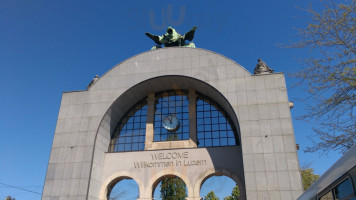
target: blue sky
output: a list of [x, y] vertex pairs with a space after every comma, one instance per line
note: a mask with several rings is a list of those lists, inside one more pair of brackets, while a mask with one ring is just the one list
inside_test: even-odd
[[[313, 55], [306, 49], [288, 49], [279, 47], [279, 44], [298, 40], [295, 29], [304, 27], [306, 23], [305, 12], [295, 7], [306, 8], [310, 2], [315, 9], [320, 9], [320, 1], [281, 0], [259, 1], [255, 0], [245, 1], [188, 0], [172, 1], [150, 1], [146, 0], [122, 1], [109, 0], [105, 1], [39, 0], [0, 0], [0, 70], [2, 76], [0, 106], [0, 183], [16, 186], [41, 193], [48, 163], [62, 92], [67, 91], [84, 90], [95, 74], [102, 75], [116, 64], [132, 56], [148, 50], [155, 44], [143, 34], [147, 32], [159, 35], [163, 33], [168, 25], [174, 26], [178, 32], [184, 33], [196, 24], [198, 27], [194, 41], [197, 47], [217, 52], [230, 58], [245, 67], [251, 73], [260, 57], [277, 72], [285, 72], [289, 98], [295, 102], [295, 107], [292, 111], [296, 140], [303, 149], [311, 143], [306, 136], [312, 133], [311, 124], [294, 119], [305, 112], [305, 103], [295, 100], [306, 95], [300, 87], [292, 87], [295, 82], [288, 74], [300, 70], [302, 66], [298, 59]], [[301, 166], [309, 161], [317, 173], [321, 174], [341, 156], [336, 153], [331, 153], [327, 156], [321, 156], [317, 153], [307, 154], [300, 149], [298, 153]], [[7, 187], [0, 184], [0, 200], [10, 195], [19, 200], [40, 200], [40, 195]]]

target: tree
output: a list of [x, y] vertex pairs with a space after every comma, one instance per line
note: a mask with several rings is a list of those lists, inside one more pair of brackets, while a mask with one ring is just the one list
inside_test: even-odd
[[240, 192], [238, 186], [236, 185], [233, 189], [231, 196], [225, 197], [224, 200], [240, 200]]
[[313, 183], [317, 181], [317, 179], [321, 176], [314, 174], [314, 170], [311, 168], [301, 169], [302, 181], [304, 190], [307, 190]]
[[170, 178], [165, 178], [161, 183], [161, 189], [160, 191], [162, 200], [185, 200], [186, 196], [186, 186], [183, 180], [178, 177], [168, 177]]
[[219, 199], [215, 194], [213, 191], [210, 191], [204, 198], [204, 200], [219, 200]]
[[291, 45], [291, 47], [302, 48], [310, 48], [312, 52], [317, 52], [318, 58], [308, 58], [304, 60], [304, 69], [294, 75], [303, 82], [307, 82], [307, 86], [306, 90], [309, 96], [303, 100], [311, 100], [306, 114], [300, 117], [300, 119], [312, 121], [317, 125], [313, 128], [314, 134], [309, 137], [313, 142], [312, 146], [306, 148], [305, 152], [311, 152], [320, 151], [326, 153], [331, 150], [343, 152], [352, 147], [356, 140], [356, 135], [355, 131], [356, 123], [355, 119], [356, 89], [356, 28], [356, 0], [345, 1], [345, 4], [338, 4], [331, 0], [321, 0], [324, 9], [322, 12], [318, 12], [309, 7], [306, 11], [310, 17], [310, 22], [306, 28], [299, 30], [300, 41]]

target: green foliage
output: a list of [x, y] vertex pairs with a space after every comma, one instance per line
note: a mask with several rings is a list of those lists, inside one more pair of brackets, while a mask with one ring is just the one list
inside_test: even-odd
[[162, 200], [185, 200], [186, 196], [186, 186], [184, 182], [184, 181], [177, 177], [173, 177], [173, 178], [164, 178], [161, 184], [161, 189], [160, 191]]
[[305, 98], [309, 102], [307, 113], [299, 118], [307, 121], [311, 121], [316, 125], [313, 129], [314, 133], [310, 138], [314, 144], [310, 147], [307, 147], [306, 152], [312, 152], [319, 151], [326, 152], [333, 150], [344, 152], [352, 146], [356, 141], [356, 123], [355, 119], [356, 89], [356, 20], [356, 0], [343, 1], [345, 4], [338, 4], [330, 0], [319, 1], [325, 6], [323, 12], [317, 12], [310, 7], [305, 10], [309, 15], [310, 22], [306, 28], [299, 30], [300, 40], [291, 47], [300, 48], [309, 47], [312, 52], [317, 51], [318, 57], [304, 59], [304, 69], [294, 75], [307, 85], [306, 91], [310, 95]]
[[304, 190], [307, 190], [313, 183], [317, 181], [317, 179], [321, 176], [314, 174], [314, 170], [310, 168], [306, 168], [308, 169], [302, 169], [301, 171], [303, 187], [304, 187]]
[[215, 194], [213, 191], [210, 191], [204, 198], [204, 200], [219, 200], [219, 199]]
[[240, 196], [240, 192], [238, 186], [236, 185], [233, 189], [231, 196], [225, 197], [224, 200], [240, 200], [239, 198]]
[[169, 134], [169, 136], [167, 137], [167, 141], [177, 141], [178, 139], [178, 135], [174, 133], [173, 133]]

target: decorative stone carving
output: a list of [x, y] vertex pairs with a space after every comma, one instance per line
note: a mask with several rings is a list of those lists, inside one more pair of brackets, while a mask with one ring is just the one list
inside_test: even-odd
[[193, 27], [190, 31], [184, 34], [183, 36], [176, 32], [175, 29], [170, 26], [167, 28], [167, 32], [164, 35], [160, 36], [154, 35], [150, 33], [145, 33], [148, 37], [152, 39], [157, 45], [153, 46], [150, 50], [154, 50], [158, 48], [162, 48], [161, 45], [163, 45], [166, 47], [179, 46], [190, 47], [195, 48], [195, 44], [193, 42], [187, 43], [186, 44], [186, 40], [191, 41], [192, 41], [194, 37], [195, 31], [197, 28], [197, 26]]
[[267, 65], [260, 57], [258, 60], [258, 62], [254, 70], [254, 74], [269, 74], [274, 72], [275, 71], [268, 66]]

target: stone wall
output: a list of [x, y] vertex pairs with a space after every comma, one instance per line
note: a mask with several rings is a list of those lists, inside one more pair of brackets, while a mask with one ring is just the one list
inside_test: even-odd
[[[233, 172], [231, 176], [238, 177], [248, 200], [258, 199], [283, 200], [296, 199], [302, 192], [302, 187], [295, 142], [284, 76], [280, 73], [261, 75], [252, 75], [237, 63], [219, 54], [202, 49], [171, 47], [143, 53], [133, 57], [117, 65], [105, 74], [87, 91], [63, 93], [59, 114], [48, 167], [42, 199], [103, 199], [108, 184], [117, 176], [122, 176], [126, 173], [133, 178], [138, 177], [139, 171], [129, 168], [125, 171], [121, 168], [110, 168], [111, 162], [122, 162], [132, 167], [132, 162], [123, 158], [130, 154], [148, 155], [151, 151], [123, 153], [107, 153], [111, 134], [115, 125], [131, 106], [149, 94], [166, 89], [177, 87], [184, 89], [192, 89], [213, 99], [226, 110], [230, 117], [235, 118], [235, 123], [240, 130], [239, 138], [241, 146], [231, 148], [231, 155], [236, 163], [235, 168], [231, 169], [226, 167], [231, 160], [226, 159], [226, 163], [220, 161], [218, 169], [210, 165], [200, 173], [207, 175], [214, 173], [229, 173]], [[153, 173], [143, 173], [151, 176], [138, 182], [142, 199], [150, 199], [150, 181], [160, 175], [176, 173], [177, 175], [190, 177], [190, 188], [188, 199], [198, 199], [199, 193], [197, 181], [205, 179], [201, 177], [193, 180], [188, 174], [191, 173], [190, 169], [183, 170], [167, 169], [168, 171], [158, 169]], [[194, 156], [196, 152], [207, 151], [205, 156], [209, 161], [209, 149], [200, 149], [188, 148], [189, 155]], [[214, 148], [210, 152], [219, 151], [219, 148]], [[218, 157], [212, 158], [211, 164]]]

